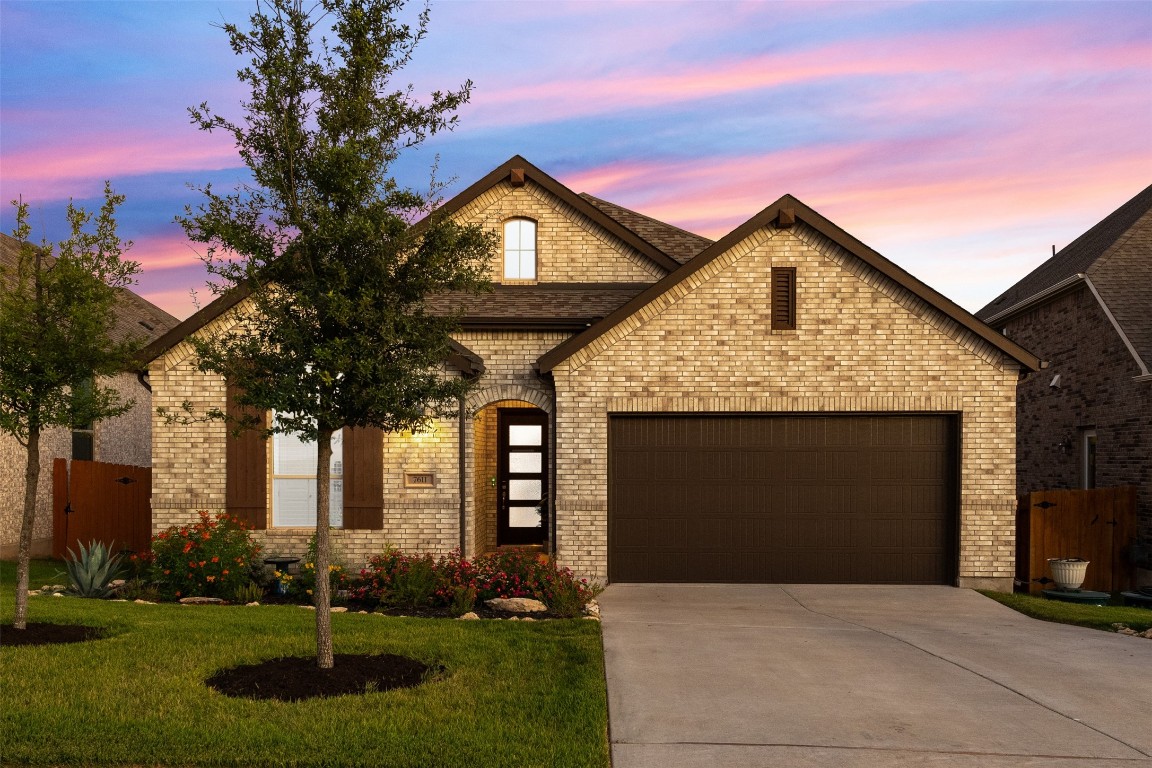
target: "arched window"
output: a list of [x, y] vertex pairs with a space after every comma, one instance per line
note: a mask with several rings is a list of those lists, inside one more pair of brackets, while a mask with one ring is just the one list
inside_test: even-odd
[[504, 259], [503, 278], [510, 280], [535, 280], [537, 275], [536, 264], [536, 222], [526, 218], [514, 218], [504, 222]]

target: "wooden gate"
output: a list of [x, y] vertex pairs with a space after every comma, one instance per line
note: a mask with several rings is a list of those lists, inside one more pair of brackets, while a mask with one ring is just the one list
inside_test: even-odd
[[76, 553], [78, 540], [86, 546], [93, 540], [105, 543], [114, 552], [126, 551], [143, 552], [150, 548], [151, 532], [151, 468], [78, 460], [68, 461], [58, 458], [53, 463], [53, 557], [64, 559], [70, 547]]
[[1026, 582], [1029, 592], [1038, 593], [1051, 583], [1043, 579], [1051, 579], [1047, 559], [1052, 558], [1079, 558], [1090, 561], [1082, 589], [1112, 592], [1132, 588], [1134, 573], [1126, 553], [1135, 536], [1136, 518], [1136, 486], [1122, 486], [1087, 490], [1060, 490], [1038, 491], [1018, 497], [1016, 578], [1018, 582]]

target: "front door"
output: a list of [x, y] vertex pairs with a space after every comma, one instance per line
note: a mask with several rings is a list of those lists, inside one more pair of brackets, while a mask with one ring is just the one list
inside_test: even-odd
[[543, 544], [547, 535], [548, 415], [541, 409], [499, 409], [498, 414], [498, 454], [497, 469], [498, 490], [497, 545], [528, 545]]

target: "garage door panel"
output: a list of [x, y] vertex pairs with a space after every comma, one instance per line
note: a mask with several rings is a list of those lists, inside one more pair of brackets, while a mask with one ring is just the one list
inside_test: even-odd
[[866, 583], [946, 583], [955, 578], [956, 495], [955, 482], [957, 432], [954, 418], [936, 415], [898, 416], [845, 414], [792, 416], [659, 415], [613, 417], [611, 426], [612, 468], [609, 483], [609, 578], [614, 581], [662, 581]]

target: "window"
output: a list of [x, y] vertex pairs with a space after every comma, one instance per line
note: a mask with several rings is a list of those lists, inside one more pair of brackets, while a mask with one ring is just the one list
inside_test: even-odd
[[[315, 527], [317, 513], [316, 480], [317, 447], [315, 442], [305, 442], [296, 434], [277, 434], [271, 436], [272, 464], [272, 525], [280, 527]], [[333, 434], [331, 439], [332, 453], [330, 468], [330, 525], [337, 527], [343, 526], [343, 429]], [[272, 421], [276, 424], [276, 413]]]
[[776, 330], [794, 330], [796, 326], [796, 269], [792, 267], [772, 267], [771, 272], [771, 329]]
[[503, 278], [511, 280], [536, 280], [536, 221], [524, 218], [515, 218], [504, 222], [504, 261]]
[[1096, 429], [1086, 429], [1081, 432], [1081, 489], [1096, 489], [1097, 434]]
[[[90, 461], [94, 460], [94, 424], [90, 421], [82, 424], [74, 424], [72, 428], [72, 446], [71, 459], [76, 460]], [[91, 400], [93, 393], [93, 378], [87, 378], [79, 385], [74, 393], [76, 403]]]

